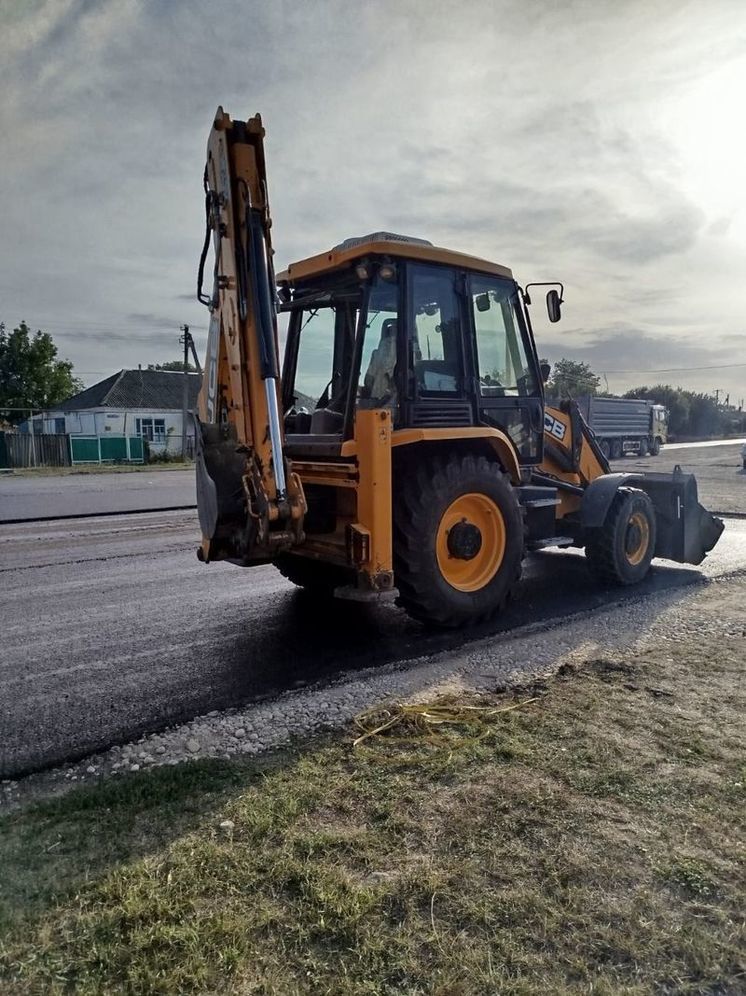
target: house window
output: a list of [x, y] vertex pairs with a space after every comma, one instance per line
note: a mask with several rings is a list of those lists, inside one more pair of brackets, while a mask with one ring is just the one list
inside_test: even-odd
[[136, 418], [136, 434], [150, 442], [159, 443], [165, 442], [166, 436], [165, 419], [163, 419], [148, 417], [150, 418]]

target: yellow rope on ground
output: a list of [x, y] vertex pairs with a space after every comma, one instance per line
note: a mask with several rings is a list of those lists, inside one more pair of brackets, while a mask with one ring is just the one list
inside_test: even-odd
[[464, 738], [459, 745], [452, 738], [448, 738], [448, 746], [463, 745], [481, 740], [493, 731], [489, 725], [494, 717], [523, 707], [538, 700], [534, 697], [502, 707], [443, 704], [397, 704], [385, 707], [373, 707], [356, 716], [354, 721], [361, 733], [352, 743], [355, 748], [365, 741], [390, 731], [396, 727], [406, 726], [411, 730], [407, 736], [385, 738], [387, 743], [442, 743], [443, 739], [435, 734], [436, 728], [446, 726], [477, 726], [483, 728], [478, 735]]

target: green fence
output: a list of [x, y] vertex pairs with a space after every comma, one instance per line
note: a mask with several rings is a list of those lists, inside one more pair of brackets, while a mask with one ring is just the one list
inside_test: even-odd
[[116, 462], [139, 463], [144, 463], [144, 450], [142, 437], [134, 437], [70, 436], [70, 452], [72, 464]]

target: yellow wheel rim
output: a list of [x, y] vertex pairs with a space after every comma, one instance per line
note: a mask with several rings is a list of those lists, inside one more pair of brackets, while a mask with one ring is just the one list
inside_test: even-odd
[[479, 493], [467, 493], [455, 499], [443, 514], [437, 531], [436, 548], [438, 565], [444, 579], [457, 590], [469, 592], [481, 590], [492, 580], [502, 564], [506, 545], [506, 531], [504, 518], [497, 504], [486, 495]]
[[635, 566], [642, 562], [648, 550], [650, 539], [650, 529], [647, 517], [642, 512], [636, 512], [631, 515], [627, 525], [625, 540], [625, 555], [630, 565]]

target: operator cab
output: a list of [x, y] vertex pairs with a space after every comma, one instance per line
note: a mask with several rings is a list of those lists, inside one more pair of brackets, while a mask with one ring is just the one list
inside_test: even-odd
[[282, 382], [287, 455], [339, 456], [343, 441], [353, 437], [355, 411], [364, 408], [389, 408], [394, 429], [485, 426], [500, 428], [512, 438], [522, 465], [541, 460], [543, 413], [542, 378], [522, 294], [509, 269], [476, 258], [434, 247], [423, 240], [379, 233], [346, 241], [329, 252], [294, 265], [278, 278], [282, 308], [289, 316]]

